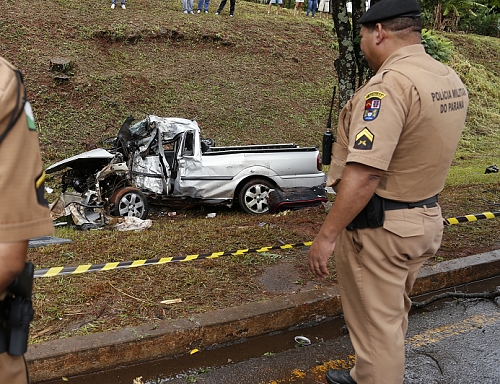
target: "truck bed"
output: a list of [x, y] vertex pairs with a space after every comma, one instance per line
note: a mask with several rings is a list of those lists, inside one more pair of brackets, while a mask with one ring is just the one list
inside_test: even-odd
[[207, 151], [203, 153], [204, 156], [207, 155], [230, 154], [239, 153], [253, 153], [276, 152], [299, 151], [315, 151], [318, 149], [315, 147], [299, 147], [298, 145], [291, 143], [286, 144], [277, 144], [259, 145], [237, 146], [226, 146], [216, 147], [218, 146], [210, 147]]

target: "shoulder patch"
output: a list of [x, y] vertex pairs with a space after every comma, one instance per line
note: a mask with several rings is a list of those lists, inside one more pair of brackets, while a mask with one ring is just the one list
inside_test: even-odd
[[365, 108], [363, 116], [363, 121], [371, 121], [375, 119], [378, 115], [380, 111], [381, 105], [381, 101], [386, 95], [385, 93], [378, 91], [373, 91], [365, 95]]
[[36, 128], [34, 120], [33, 113], [30, 103], [27, 100], [24, 107], [24, 110], [26, 115], [28, 128], [31, 130], [36, 130]]
[[355, 149], [366, 150], [371, 150], [373, 145], [374, 138], [374, 134], [367, 128], [366, 127], [356, 135], [355, 140], [354, 147]]

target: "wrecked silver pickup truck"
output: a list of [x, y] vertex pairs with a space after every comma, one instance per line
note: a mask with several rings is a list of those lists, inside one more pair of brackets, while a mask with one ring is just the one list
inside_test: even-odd
[[269, 212], [268, 196], [271, 189], [285, 189], [291, 187], [314, 187], [319, 190], [324, 190], [325, 175], [321, 170], [321, 163], [318, 149], [314, 147], [302, 148], [293, 144], [230, 146], [217, 147], [211, 139], [202, 139], [197, 121], [179, 118], [164, 118], [151, 115], [133, 125], [134, 117], [129, 117], [123, 124], [116, 138], [110, 140], [110, 149], [95, 149], [61, 161], [47, 168], [46, 174], [63, 171], [61, 189], [64, 203], [75, 202], [89, 212], [102, 212], [116, 216], [132, 216], [145, 220], [150, 204], [167, 206], [171, 208], [188, 208], [198, 205], [224, 205], [230, 207], [237, 202], [246, 213], [261, 214]]

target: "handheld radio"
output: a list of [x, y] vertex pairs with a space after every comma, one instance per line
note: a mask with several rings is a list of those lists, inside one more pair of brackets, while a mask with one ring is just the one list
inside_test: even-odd
[[332, 112], [335, 96], [336, 90], [336, 86], [334, 86], [330, 110], [328, 119], [327, 124], [327, 131], [324, 133], [322, 143], [322, 165], [328, 165], [331, 163], [332, 149], [333, 144], [336, 140], [331, 129]]

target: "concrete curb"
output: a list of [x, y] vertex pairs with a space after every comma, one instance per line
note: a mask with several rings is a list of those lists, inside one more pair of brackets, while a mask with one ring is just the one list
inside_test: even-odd
[[[247, 304], [194, 316], [189, 319], [170, 320], [103, 333], [57, 340], [38, 344], [30, 347], [26, 356], [32, 383], [110, 369], [129, 364], [134, 364], [186, 353], [195, 348], [201, 348], [286, 329], [295, 325], [316, 322], [328, 317], [339, 316], [342, 312], [339, 291], [335, 288], [312, 290], [282, 297], [272, 300]], [[500, 275], [500, 250], [423, 267], [415, 284], [412, 294], [419, 295], [449, 287]]]

